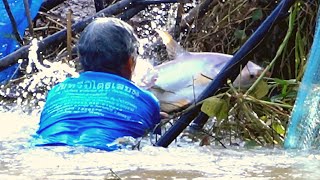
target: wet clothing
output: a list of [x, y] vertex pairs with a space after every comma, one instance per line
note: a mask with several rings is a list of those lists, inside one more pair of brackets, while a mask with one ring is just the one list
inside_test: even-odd
[[69, 78], [54, 87], [48, 94], [45, 106], [41, 114], [39, 128], [37, 132], [38, 136], [36, 142], [37, 145], [81, 145], [111, 151], [119, 148], [113, 143], [118, 137], [129, 136], [136, 138], [145, 135], [147, 131], [152, 131], [154, 127], [160, 120], [160, 109], [158, 100], [151, 93], [141, 89], [126, 79], [119, 76], [107, 73], [95, 72], [82, 72], [78, 78]]

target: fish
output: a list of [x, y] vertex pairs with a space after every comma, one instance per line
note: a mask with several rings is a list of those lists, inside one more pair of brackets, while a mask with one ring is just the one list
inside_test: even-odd
[[[140, 82], [137, 85], [153, 93], [158, 99], [160, 103], [161, 111], [168, 113], [178, 111], [194, 103], [198, 96], [207, 88], [209, 84], [217, 75], [220, 71], [230, 60], [233, 56], [228, 54], [213, 52], [189, 52], [176, 42], [168, 32], [156, 30], [166, 47], [169, 57], [174, 60], [165, 62], [159, 65], [154, 66], [146, 61], [144, 62], [141, 60], [137, 62], [134, 78], [134, 82]], [[233, 83], [233, 86], [238, 87], [247, 87], [251, 85], [261, 73], [264, 69], [262, 67], [250, 61], [246, 65], [242, 70], [241, 73]], [[144, 72], [144, 75], [137, 76], [137, 72]]]

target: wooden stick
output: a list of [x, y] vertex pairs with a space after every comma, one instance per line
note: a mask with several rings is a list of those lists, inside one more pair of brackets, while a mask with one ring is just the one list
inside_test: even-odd
[[67, 15], [67, 50], [68, 54], [67, 59], [70, 60], [72, 59], [72, 49], [71, 45], [72, 41], [72, 32], [71, 28], [72, 22], [72, 13], [73, 13], [71, 9], [69, 9]]
[[23, 45], [23, 41], [18, 31], [16, 22], [12, 13], [9, 5], [7, 0], [3, 0], [3, 5], [4, 3], [5, 8], [10, 20], [12, 26], [13, 32], [15, 36], [16, 39], [20, 45]]
[[32, 38], [33, 36], [34, 38], [34, 33], [33, 29], [32, 20], [31, 16], [29, 3], [28, 0], [23, 0], [24, 5], [25, 9], [25, 13], [28, 21], [29, 31], [29, 32]]

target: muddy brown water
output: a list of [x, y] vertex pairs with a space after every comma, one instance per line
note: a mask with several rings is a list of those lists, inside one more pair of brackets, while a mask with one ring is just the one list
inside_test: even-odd
[[213, 145], [200, 147], [196, 142], [178, 140], [166, 148], [152, 146], [148, 138], [144, 139], [140, 150], [122, 150], [111, 152], [100, 151], [93, 149], [78, 147], [35, 147], [31, 146], [32, 136], [35, 132], [39, 118], [38, 112], [28, 115], [15, 110], [12, 112], [7, 110], [0, 112], [0, 179], [114, 179], [115, 175], [111, 173], [110, 169], [121, 179], [320, 179], [320, 154], [318, 150], [308, 151], [286, 151], [281, 149], [259, 148], [250, 149], [240, 148], [231, 148], [223, 149]]

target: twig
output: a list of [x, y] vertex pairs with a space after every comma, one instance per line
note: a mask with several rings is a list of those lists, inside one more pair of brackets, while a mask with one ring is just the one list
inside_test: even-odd
[[23, 41], [18, 31], [16, 22], [12, 13], [9, 5], [7, 0], [2, 0], [5, 7], [6, 11], [8, 15], [13, 29], [13, 33], [14, 33], [16, 39], [21, 46], [23, 45]]

